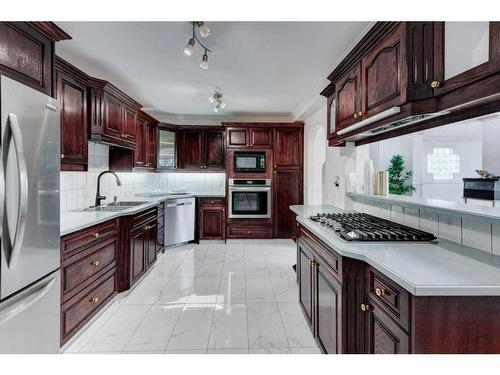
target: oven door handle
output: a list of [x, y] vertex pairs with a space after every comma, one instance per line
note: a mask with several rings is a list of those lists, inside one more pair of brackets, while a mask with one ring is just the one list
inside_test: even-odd
[[272, 188], [268, 186], [266, 187], [242, 187], [230, 186], [229, 189], [230, 191], [257, 192], [264, 192], [272, 190], [270, 189]]

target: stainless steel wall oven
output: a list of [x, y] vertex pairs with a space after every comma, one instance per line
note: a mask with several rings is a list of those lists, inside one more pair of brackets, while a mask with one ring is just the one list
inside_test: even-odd
[[251, 180], [237, 179], [229, 179], [229, 209], [228, 218], [271, 218], [271, 196], [271, 179], [255, 179]]

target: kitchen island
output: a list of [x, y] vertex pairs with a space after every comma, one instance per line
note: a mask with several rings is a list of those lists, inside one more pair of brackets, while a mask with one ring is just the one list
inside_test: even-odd
[[297, 247], [297, 277], [299, 285], [299, 299], [303, 312], [320, 347], [327, 353], [500, 353], [500, 337], [496, 334], [500, 329], [500, 257], [439, 238], [431, 242], [350, 242], [342, 240], [331, 230], [312, 220], [308, 216], [320, 213], [340, 213], [347, 212], [332, 206], [290, 206], [291, 210], [297, 215], [298, 234]]

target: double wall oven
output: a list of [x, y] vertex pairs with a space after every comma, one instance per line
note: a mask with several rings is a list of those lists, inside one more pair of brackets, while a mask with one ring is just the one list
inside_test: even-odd
[[229, 207], [228, 218], [271, 218], [271, 179], [229, 179], [229, 184], [228, 188], [229, 194]]

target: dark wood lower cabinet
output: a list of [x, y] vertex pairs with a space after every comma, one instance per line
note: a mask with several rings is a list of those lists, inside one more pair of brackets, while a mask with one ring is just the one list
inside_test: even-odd
[[316, 309], [315, 314], [316, 327], [315, 328], [317, 341], [323, 351], [330, 354], [338, 354], [342, 353], [342, 285], [327, 268], [329, 267], [316, 261], [313, 265], [315, 269], [314, 275], [315, 295], [315, 305]]
[[146, 272], [145, 251], [145, 244], [147, 240], [147, 231], [143, 228], [139, 228], [130, 233], [130, 249], [131, 253], [130, 262], [130, 285], [132, 285]]
[[313, 289], [312, 284], [313, 280], [311, 263], [312, 265], [313, 255], [309, 249], [302, 241], [298, 241], [297, 244], [297, 274], [299, 286], [299, 302], [302, 308], [305, 317], [311, 328], [314, 329], [313, 324]]
[[199, 238], [201, 240], [224, 240], [226, 237], [226, 227], [225, 204], [225, 198], [221, 197], [205, 197], [198, 200], [198, 216]]
[[297, 276], [299, 287], [299, 303], [315, 337], [323, 353], [405, 354], [500, 353], [500, 320], [498, 316], [500, 309], [500, 296], [413, 296], [402, 287], [364, 262], [340, 256], [304, 227], [299, 226], [299, 237], [297, 241]]
[[372, 301], [368, 300], [367, 320], [366, 341], [366, 354], [410, 354], [410, 337], [408, 333], [397, 324], [391, 317]]

